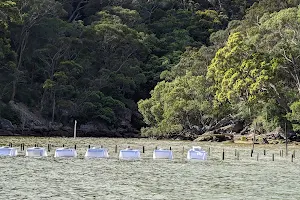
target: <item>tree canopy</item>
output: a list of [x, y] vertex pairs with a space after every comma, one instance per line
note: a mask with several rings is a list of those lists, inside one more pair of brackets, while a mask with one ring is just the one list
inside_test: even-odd
[[23, 103], [34, 113], [50, 121], [69, 125], [77, 118], [81, 123], [98, 122], [112, 129], [128, 127], [139, 131], [142, 125], [140, 113], [144, 119], [142, 133], [151, 136], [173, 136], [188, 132], [200, 134], [219, 126], [224, 119], [242, 120], [249, 124], [260, 122], [265, 130], [269, 130], [283, 122], [288, 122], [297, 130], [299, 121], [297, 114], [299, 109], [300, 81], [299, 35], [300, 27], [298, 0], [217, 0], [192, 1], [164, 0], [138, 0], [134, 1], [112, 0], [76, 0], [72, 1], [52, 0], [5, 0], [0, 2], [0, 117], [11, 120], [17, 124], [22, 124], [14, 112], [9, 115], [5, 111], [9, 106], [9, 102]]

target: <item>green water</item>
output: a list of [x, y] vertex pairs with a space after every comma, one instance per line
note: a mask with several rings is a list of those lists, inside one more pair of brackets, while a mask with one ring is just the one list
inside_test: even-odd
[[[54, 145], [47, 158], [29, 158], [22, 156], [26, 153], [21, 151], [17, 157], [0, 157], [1, 182], [0, 189], [0, 199], [136, 199], [226, 199], [230, 200], [241, 199], [300, 199], [299, 168], [300, 162], [297, 158], [299, 150], [297, 146], [291, 146], [292, 150], [296, 150], [296, 158], [292, 164], [290, 157], [279, 157], [279, 150], [285, 146], [258, 146], [254, 152], [254, 156], [250, 157], [251, 145], [244, 145], [240, 146], [234, 145], [211, 143], [204, 143], [196, 144], [192, 142], [172, 141], [161, 141], [141, 139], [107, 139], [79, 138], [75, 140], [66, 138], [31, 138], [1, 137], [0, 142], [1, 146], [10, 142], [17, 146], [23, 143], [33, 146], [37, 143], [41, 146], [47, 147], [48, 142]], [[143, 160], [131, 162], [117, 160], [118, 154], [114, 152], [116, 143], [118, 146], [118, 150], [129, 146], [140, 149], [145, 145], [146, 152], [141, 154]], [[195, 162], [189, 162], [185, 160], [187, 150], [194, 145], [198, 145], [206, 149], [210, 148], [210, 155], [207, 161]], [[93, 146], [105, 145], [110, 151], [111, 159], [84, 159], [85, 150], [89, 144]], [[76, 143], [78, 148], [78, 157], [65, 159], [59, 158], [53, 158], [55, 148], [63, 145], [71, 147]], [[155, 161], [151, 159], [153, 150], [156, 146], [164, 148], [172, 147], [174, 154], [174, 161]], [[235, 148], [240, 152], [240, 161], [235, 157]], [[225, 161], [221, 160], [222, 150], [225, 149]], [[267, 149], [267, 155], [263, 156], [263, 149]], [[275, 153], [275, 161], [272, 161], [272, 153]], [[260, 154], [257, 162], [257, 153]]]

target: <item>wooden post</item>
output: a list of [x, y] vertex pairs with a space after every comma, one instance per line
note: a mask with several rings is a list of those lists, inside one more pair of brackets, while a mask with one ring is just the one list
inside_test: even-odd
[[21, 142], [21, 147], [20, 148], [22, 152], [23, 147]]
[[90, 145], [88, 145], [88, 149], [90, 149]]
[[74, 146], [75, 151], [77, 148], [76, 143]]
[[63, 143], [63, 148], [65, 146]]
[[183, 145], [182, 152], [182, 162], [184, 162], [184, 147]]
[[292, 153], [291, 158], [291, 162], [293, 162], [294, 156]]
[[259, 153], [257, 153], [257, 162], [259, 159]]
[[74, 135], [73, 136], [75, 140], [76, 138], [76, 132], [77, 124], [77, 120], [75, 120], [74, 125]]
[[143, 145], [142, 152], [143, 153], [145, 153], [145, 147]]
[[285, 140], [286, 146], [285, 144], [286, 148], [286, 156], [288, 156], [288, 141], [287, 130], [287, 126], [285, 122]]
[[237, 150], [235, 148], [235, 156], [237, 156]]
[[48, 148], [47, 146], [48, 149], [48, 152], [50, 152], [50, 144], [48, 144]]
[[272, 155], [272, 161], [274, 161], [274, 152]]
[[23, 142], [23, 152], [25, 149], [25, 144]]
[[115, 146], [115, 153], [117, 153], [117, 148], [118, 148], [116, 144]]
[[265, 148], [263, 152], [264, 156], [266, 156], [266, 152]]
[[280, 149], [280, 157], [283, 156], [281, 155], [282, 151]]
[[10, 147], [12, 147], [12, 143], [10, 141], [9, 146]]
[[211, 150], [209, 146], [208, 153], [209, 157], [210, 156], [210, 152]]
[[257, 123], [255, 123], [254, 131], [253, 136], [252, 150], [251, 156], [251, 158], [254, 151], [255, 139], [255, 138], [257, 126]]
[[35, 147], [37, 147], [37, 144], [35, 144]]
[[172, 150], [171, 146], [170, 149], [171, 150]]
[[222, 160], [226, 159], [225, 158], [225, 153], [223, 148], [222, 156]]
[[293, 152], [293, 158], [295, 158], [295, 149]]
[[251, 151], [251, 157], [253, 157], [253, 148]]
[[237, 153], [237, 160], [239, 160], [239, 150]]

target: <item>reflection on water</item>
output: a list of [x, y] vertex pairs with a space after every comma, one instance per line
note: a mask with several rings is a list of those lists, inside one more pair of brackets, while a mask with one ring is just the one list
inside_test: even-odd
[[[212, 147], [212, 151], [208, 161], [202, 162], [188, 162], [183, 158], [187, 155], [182, 154], [182, 145], [187, 149], [192, 143], [160, 141], [136, 140], [131, 141], [125, 140], [107, 139], [106, 144], [111, 147], [110, 159], [86, 159], [82, 157], [70, 159], [63, 159], [53, 158], [54, 149], [47, 158], [26, 158], [21, 155], [17, 157], [0, 157], [1, 180], [0, 191], [0, 199], [203, 199], [226, 199], [230, 200], [241, 199], [299, 199], [300, 193], [299, 177], [300, 173], [298, 161], [291, 163], [290, 159], [277, 157], [273, 163], [270, 156], [260, 156], [260, 160], [256, 162], [256, 157], [251, 158], [248, 154], [249, 147], [234, 147], [241, 151], [240, 160], [235, 159], [233, 147], [217, 144], [203, 144], [204, 148]], [[133, 162], [119, 161], [113, 147], [117, 143], [126, 146], [128, 142], [134, 145], [146, 145], [146, 153], [142, 155], [142, 160]], [[175, 159], [171, 161], [151, 160], [152, 151], [158, 143], [162, 146], [172, 145]], [[77, 141], [83, 145], [79, 149], [79, 155], [84, 155], [85, 143], [92, 141], [82, 139]], [[224, 161], [220, 160], [223, 147], [227, 154]], [[41, 139], [40, 144], [48, 142]], [[268, 150], [277, 153], [277, 149]], [[59, 143], [58, 139], [50, 142]], [[98, 143], [104, 143], [100, 138]], [[256, 151], [261, 152], [262, 148]]]

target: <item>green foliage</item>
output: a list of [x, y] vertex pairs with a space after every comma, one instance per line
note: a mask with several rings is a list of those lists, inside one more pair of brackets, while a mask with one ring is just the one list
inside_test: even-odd
[[297, 102], [293, 102], [290, 107], [291, 111], [291, 112], [286, 115], [287, 119], [292, 123], [293, 129], [293, 130], [298, 131], [300, 130], [300, 101], [295, 101]]
[[242, 98], [249, 103], [253, 102], [263, 97], [267, 90], [268, 84], [273, 78], [278, 67], [278, 62], [276, 59], [272, 59], [262, 54], [257, 53], [244, 41], [242, 33], [236, 32], [238, 33], [231, 34], [225, 47], [219, 49], [216, 55], [208, 69], [208, 77], [214, 81], [214, 89], [216, 92], [216, 99], [221, 102], [228, 100], [232, 102]]
[[[230, 112], [234, 106], [224, 101], [217, 106], [213, 107], [215, 93], [234, 98], [247, 97], [249, 101], [254, 97], [260, 100], [268, 94], [265, 90], [268, 83], [272, 83], [278, 63], [283, 64], [282, 59], [258, 52], [246, 41], [243, 32], [237, 37], [231, 36], [227, 45], [223, 47], [228, 35], [239, 26], [241, 22], [231, 23], [225, 31], [216, 32], [225, 28], [231, 19], [242, 19], [245, 10], [252, 5], [253, 1], [238, 0], [232, 1], [224, 0], [217, 2], [209, 1], [143, 0], [135, 1], [103, 0], [76, 1], [50, 0], [5, 0], [0, 2], [0, 84], [0, 99], [6, 103], [11, 100], [24, 103], [33, 111], [52, 121], [60, 121], [67, 124], [75, 118], [82, 122], [100, 121], [115, 129], [124, 126], [124, 121], [130, 121], [132, 116], [126, 116], [126, 112], [135, 116], [138, 108], [149, 126], [141, 131], [147, 135], [171, 136], [186, 130], [202, 133], [215, 125]], [[285, 82], [281, 81], [282, 86], [274, 85], [282, 92]], [[211, 76], [209, 80], [206, 79], [208, 65]], [[227, 78], [232, 82], [226, 85], [221, 82]], [[290, 96], [297, 97], [294, 90], [289, 90]], [[261, 21], [268, 21], [272, 16], [266, 16]], [[261, 33], [253, 28], [253, 35]], [[247, 67], [250, 74], [245, 75]], [[224, 71], [226, 78], [220, 76]], [[251, 41], [259, 42], [253, 37]], [[279, 25], [272, 23], [275, 28]]]
[[145, 134], [151, 135], [155, 132], [163, 134], [168, 134], [169, 136], [178, 134], [185, 129], [189, 130], [198, 129], [198, 131], [212, 124], [214, 120], [222, 116], [221, 110], [213, 109], [212, 106], [211, 95], [207, 89], [206, 81], [203, 76], [194, 76], [189, 72], [186, 76], [178, 77], [171, 82], [167, 82], [163, 81], [159, 83], [151, 93], [151, 98], [145, 100], [141, 100], [138, 104], [139, 110], [142, 114], [146, 123], [155, 128], [154, 130], [150, 129], [144, 129]]

